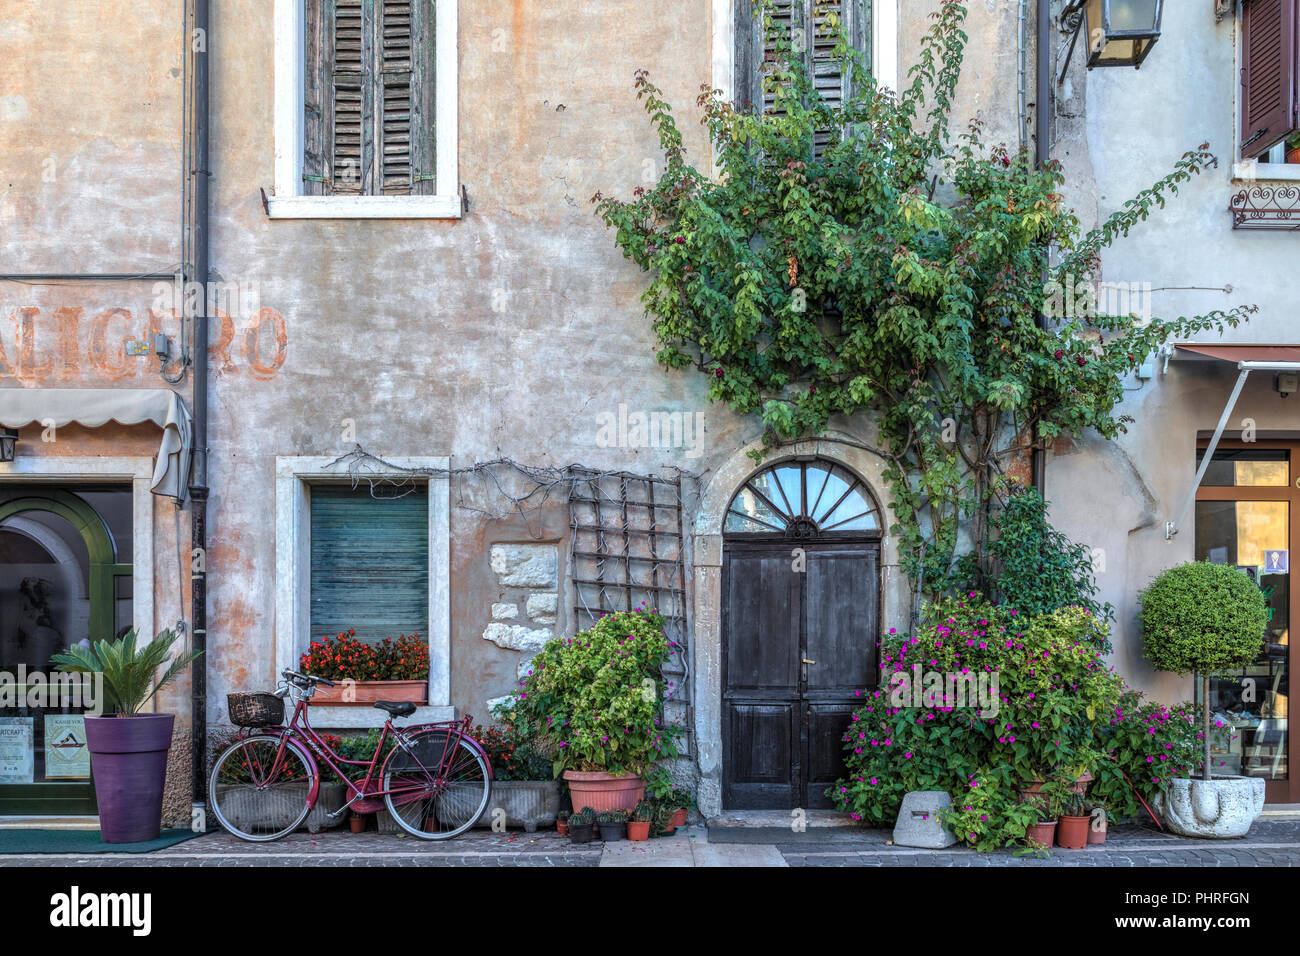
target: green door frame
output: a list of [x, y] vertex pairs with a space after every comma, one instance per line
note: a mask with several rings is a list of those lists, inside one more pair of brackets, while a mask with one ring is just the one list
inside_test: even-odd
[[[70, 492], [56, 487], [40, 491], [28, 486], [22, 489], [0, 490], [0, 524], [8, 517], [30, 511], [44, 511], [61, 516], [74, 527], [86, 543], [89, 557], [89, 638], [93, 641], [113, 639], [115, 630], [115, 578], [133, 574], [133, 564], [117, 563], [115, 545], [105, 521], [88, 503]], [[0, 815], [17, 814], [38, 814], [61, 815], [92, 814], [97, 811], [93, 783], [79, 782], [73, 783], [43, 783], [0, 785]]]

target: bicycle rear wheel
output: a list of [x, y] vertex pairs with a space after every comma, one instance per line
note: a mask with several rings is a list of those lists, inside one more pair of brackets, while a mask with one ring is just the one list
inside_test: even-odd
[[310, 812], [307, 802], [313, 775], [310, 762], [295, 742], [288, 741], [283, 760], [277, 765], [276, 760], [281, 738], [259, 734], [233, 744], [217, 758], [210, 775], [208, 792], [209, 806], [220, 824], [227, 830], [242, 839], [255, 842], [269, 842], [286, 836], [300, 827]]
[[385, 762], [381, 788], [386, 792], [385, 803], [395, 822], [408, 833], [421, 839], [436, 840], [450, 839], [473, 827], [487, 808], [491, 790], [491, 782], [487, 763], [480, 751], [459, 736], [444, 731], [432, 730], [412, 736], [409, 752], [399, 744]]

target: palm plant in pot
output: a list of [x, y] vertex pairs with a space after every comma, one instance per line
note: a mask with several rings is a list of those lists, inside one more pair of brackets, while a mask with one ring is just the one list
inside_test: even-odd
[[1148, 657], [1157, 669], [1199, 675], [1202, 712], [1202, 771], [1199, 779], [1173, 778], [1168, 791], [1159, 798], [1166, 823], [1173, 832], [1188, 836], [1231, 838], [1244, 836], [1263, 808], [1265, 786], [1263, 778], [1212, 775], [1210, 694], [1212, 677], [1241, 668], [1260, 655], [1268, 622], [1268, 600], [1253, 580], [1233, 566], [1192, 561], [1166, 570], [1142, 594], [1141, 618]]
[[631, 810], [646, 795], [644, 776], [656, 760], [675, 757], [678, 730], [663, 723], [663, 701], [666, 684], [661, 670], [669, 655], [671, 646], [663, 631], [663, 619], [653, 611], [641, 609], [605, 615], [591, 628], [572, 637], [552, 639], [531, 661], [532, 672], [520, 682], [521, 688], [514, 705], [514, 715], [552, 759], [552, 773], [568, 782], [574, 805], [603, 810]]
[[200, 656], [200, 651], [186, 651], [169, 660], [169, 653], [180, 634], [168, 628], [139, 650], [134, 628], [118, 640], [93, 642], [89, 647], [77, 644], [50, 658], [58, 671], [99, 675], [103, 682], [102, 698], [112, 716], [86, 716], [85, 725], [99, 812], [102, 840], [107, 843], [128, 843], [152, 840], [160, 836], [163, 791], [174, 722], [174, 714], [141, 713], [144, 706]]

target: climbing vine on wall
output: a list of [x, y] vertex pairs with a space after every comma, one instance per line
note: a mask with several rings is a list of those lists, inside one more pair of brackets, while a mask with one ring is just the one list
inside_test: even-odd
[[[988, 574], [991, 518], [1006, 497], [1008, 466], [1034, 443], [1089, 429], [1113, 439], [1132, 421], [1118, 412], [1123, 379], [1168, 339], [1237, 325], [1254, 306], [1169, 319], [1105, 314], [1086, 290], [1101, 250], [1144, 220], [1215, 160], [1205, 144], [1182, 155], [1170, 172], [1087, 233], [1062, 198], [1063, 171], [1056, 161], [1034, 170], [1029, 157], [988, 142], [978, 121], [955, 134], [948, 123], [965, 47], [965, 7], [946, 1], [934, 16], [903, 90], [879, 88], [830, 11], [823, 19], [851, 88], [841, 107], [822, 100], [788, 37], [772, 27], [770, 4], [757, 4], [769, 34], [764, 86], [775, 106], [770, 111], [740, 110], [706, 87], [697, 100], [714, 147], [716, 170], [690, 162], [672, 108], [644, 70], [634, 84], [665, 155], [665, 169], [658, 181], [625, 200], [597, 194], [592, 201], [624, 254], [649, 274], [643, 301], [659, 340], [658, 360], [669, 369], [695, 368], [709, 377], [711, 399], [762, 419], [765, 447], [826, 431], [833, 417], [871, 412], [880, 432], [873, 451], [884, 457], [901, 551], [918, 593], [944, 591], [966, 546], [979, 574]], [[816, 149], [819, 131], [831, 145]]]

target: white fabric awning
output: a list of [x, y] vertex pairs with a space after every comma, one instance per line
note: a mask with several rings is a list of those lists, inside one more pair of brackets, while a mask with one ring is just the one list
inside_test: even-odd
[[183, 500], [186, 496], [192, 446], [192, 421], [190, 413], [177, 393], [167, 389], [42, 389], [0, 388], [0, 425], [11, 428], [20, 428], [33, 422], [45, 423], [52, 420], [56, 428], [75, 422], [90, 427], [99, 427], [112, 420], [125, 425], [153, 422], [163, 430], [162, 442], [155, 463], [151, 489], [155, 494]]

